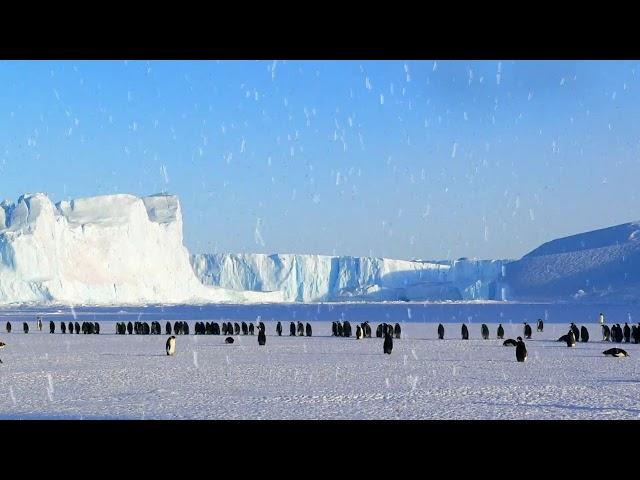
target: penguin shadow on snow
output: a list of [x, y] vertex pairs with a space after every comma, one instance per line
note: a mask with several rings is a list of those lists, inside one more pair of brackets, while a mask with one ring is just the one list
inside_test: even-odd
[[164, 354], [148, 353], [149, 354], [137, 353], [100, 353], [100, 355], [105, 356], [119, 356], [140, 357], [151, 357], [162, 356], [162, 357], [166, 356], [166, 353]]

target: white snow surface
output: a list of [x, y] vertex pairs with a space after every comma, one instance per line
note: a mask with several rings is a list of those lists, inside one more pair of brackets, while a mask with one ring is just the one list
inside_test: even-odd
[[43, 193], [22, 195], [15, 205], [4, 202], [0, 205], [0, 303], [46, 303], [103, 305], [120, 304], [223, 302], [266, 302], [283, 300], [280, 293], [239, 292], [204, 286], [195, 276], [189, 262], [189, 253], [183, 244], [181, 211], [177, 197], [163, 194], [140, 198], [128, 194], [108, 195], [60, 202], [56, 205]]
[[293, 254], [245, 254], [222, 253], [191, 255], [191, 262], [197, 275], [204, 284], [237, 290], [266, 291], [281, 290], [286, 301], [299, 302], [359, 300], [363, 301], [486, 300], [500, 299], [503, 260], [409, 261], [384, 258]]
[[[532, 340], [526, 340], [529, 359], [524, 363], [516, 363], [514, 347], [505, 347], [495, 337], [497, 324], [489, 324], [491, 339], [480, 340], [480, 324], [469, 324], [471, 340], [460, 341], [460, 323], [446, 324], [446, 340], [437, 340], [435, 323], [402, 323], [402, 339], [395, 340], [392, 355], [382, 354], [382, 339], [332, 338], [330, 322], [312, 322], [314, 337], [275, 337], [275, 322], [267, 322], [267, 343], [263, 348], [257, 345], [257, 336], [239, 336], [233, 345], [224, 344], [224, 336], [177, 336], [177, 356], [169, 358], [165, 353], [166, 336], [118, 336], [111, 322], [101, 322], [101, 335], [61, 335], [35, 331], [35, 321], [31, 321], [31, 333], [25, 335], [16, 321], [13, 334], [0, 334], [0, 341], [8, 344], [0, 353], [0, 419], [356, 419], [640, 419], [640, 345], [601, 343], [598, 325], [588, 324], [592, 342], [578, 343], [575, 349], [554, 341], [568, 330], [567, 324], [546, 324], [544, 333], [534, 332]], [[630, 358], [605, 357], [601, 352], [616, 345], [630, 352]], [[504, 324], [507, 339], [522, 334], [522, 324]]]

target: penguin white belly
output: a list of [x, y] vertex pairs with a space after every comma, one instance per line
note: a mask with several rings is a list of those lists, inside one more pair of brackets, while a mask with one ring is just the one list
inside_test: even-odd
[[175, 355], [176, 349], [176, 343], [175, 339], [170, 339], [167, 344], [166, 349], [167, 355]]

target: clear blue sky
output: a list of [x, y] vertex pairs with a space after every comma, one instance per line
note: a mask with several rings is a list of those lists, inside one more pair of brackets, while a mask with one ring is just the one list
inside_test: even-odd
[[640, 219], [637, 194], [640, 175], [640, 62], [493, 61], [190, 61], [2, 62], [0, 71], [0, 196], [14, 200], [22, 193], [44, 191], [54, 200], [119, 192], [143, 195], [164, 191], [179, 195], [183, 206], [186, 246], [193, 252], [264, 252], [369, 255], [403, 258], [443, 259], [463, 256], [483, 258], [517, 258], [548, 239]]

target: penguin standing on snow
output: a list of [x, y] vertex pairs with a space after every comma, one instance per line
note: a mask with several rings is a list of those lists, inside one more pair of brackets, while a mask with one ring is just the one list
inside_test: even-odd
[[60, 322], [60, 326], [62, 334], [66, 334], [66, 323], [64, 322]]
[[504, 335], [504, 329], [500, 323], [499, 326], [497, 330], [497, 338], [499, 339], [503, 339]]
[[625, 343], [629, 343], [630, 342], [631, 330], [627, 322], [625, 322], [625, 325], [623, 330], [624, 332], [624, 339]]
[[263, 329], [259, 329], [258, 336], [258, 345], [260, 346], [264, 346], [266, 342], [266, 337], [265, 333]]
[[631, 336], [634, 344], [635, 344], [639, 343], [640, 339], [638, 327], [635, 325], [632, 326], [632, 331]]
[[526, 339], [531, 339], [532, 334], [532, 330], [530, 325], [526, 322], [524, 322], [524, 334]]
[[42, 332], [43, 325], [42, 321], [42, 317], [38, 316], [37, 319], [37, 326], [40, 332], [41, 330]]
[[461, 333], [463, 341], [464, 340], [468, 340], [469, 338], [469, 334], [467, 326], [464, 324], [462, 324]]
[[[278, 321], [276, 327], [276, 331], [278, 336], [281, 336], [282, 332], [282, 326], [280, 321]], [[334, 324], [335, 326], [335, 321]]]
[[167, 339], [166, 344], [166, 353], [171, 356], [175, 355], [176, 351], [176, 338], [175, 336], [171, 336]]
[[[337, 336], [337, 324], [334, 320], [332, 323], [332, 336]], [[278, 323], [279, 325], [279, 322]]]
[[489, 330], [486, 324], [482, 324], [481, 331], [482, 338], [485, 340], [489, 339]]
[[603, 341], [610, 341], [611, 331], [610, 333], [610, 328], [606, 325], [602, 325], [602, 329]]
[[603, 313], [600, 313], [599, 317], [599, 321], [600, 325], [604, 325], [605, 321], [605, 318]]
[[[0, 349], [4, 348], [6, 345], [5, 343], [1, 342], [0, 343]], [[3, 363], [1, 359], [0, 360], [0, 364], [2, 364]]]
[[29, 327], [27, 322], [23, 322], [23, 330], [25, 334], [28, 334], [29, 332]]
[[567, 335], [567, 339], [566, 342], [568, 347], [575, 347], [576, 345], [576, 338], [574, 334], [573, 330], [570, 330]]
[[10, 322], [8, 321], [7, 320], [6, 327], [6, 331], [7, 333], [11, 333], [11, 329], [12, 327]]
[[376, 329], [376, 337], [378, 338], [382, 338], [383, 328], [382, 324], [379, 324]]
[[589, 334], [587, 329], [585, 326], [581, 326], [581, 341], [584, 342], [588, 342], [589, 340]]
[[602, 353], [606, 356], [623, 357], [627, 357], [629, 356], [627, 352], [625, 350], [617, 348], [610, 348]]
[[296, 326], [294, 322], [290, 322], [290, 336], [296, 336]]
[[543, 328], [544, 326], [543, 321], [542, 319], [538, 319], [537, 324], [537, 332], [543, 332]]
[[165, 325], [165, 332], [167, 335], [171, 335], [172, 333], [171, 323], [168, 320]]
[[383, 348], [384, 354], [391, 354], [393, 347], [393, 339], [390, 333], [387, 333], [384, 340]]
[[579, 341], [580, 337], [580, 333], [578, 327], [572, 321], [571, 325], [571, 329], [574, 335], [576, 341]]
[[399, 323], [396, 323], [394, 327], [394, 334], [396, 339], [400, 339], [401, 337], [401, 327]]
[[300, 322], [298, 320], [297, 326], [297, 330], [298, 336], [304, 336], [304, 325]]
[[[254, 335], [255, 329], [253, 322], [248, 325], [249, 333], [250, 335]], [[259, 329], [260, 331], [260, 328]]]
[[526, 361], [527, 357], [527, 352], [525, 344], [520, 336], [519, 338], [518, 336], [516, 347], [516, 358], [518, 362], [522, 362]]
[[308, 337], [312, 336], [312, 328], [310, 324], [310, 323], [307, 322], [306, 325], [306, 329], [305, 333]]
[[356, 328], [356, 339], [358, 339], [358, 340], [363, 338], [363, 334], [362, 329], [360, 325], [357, 325]]
[[54, 334], [55, 332], [55, 323], [52, 321], [50, 321], [49, 324], [50, 330], [50, 334]]
[[440, 340], [444, 339], [445, 330], [443, 325], [440, 323], [438, 327], [438, 337]]

